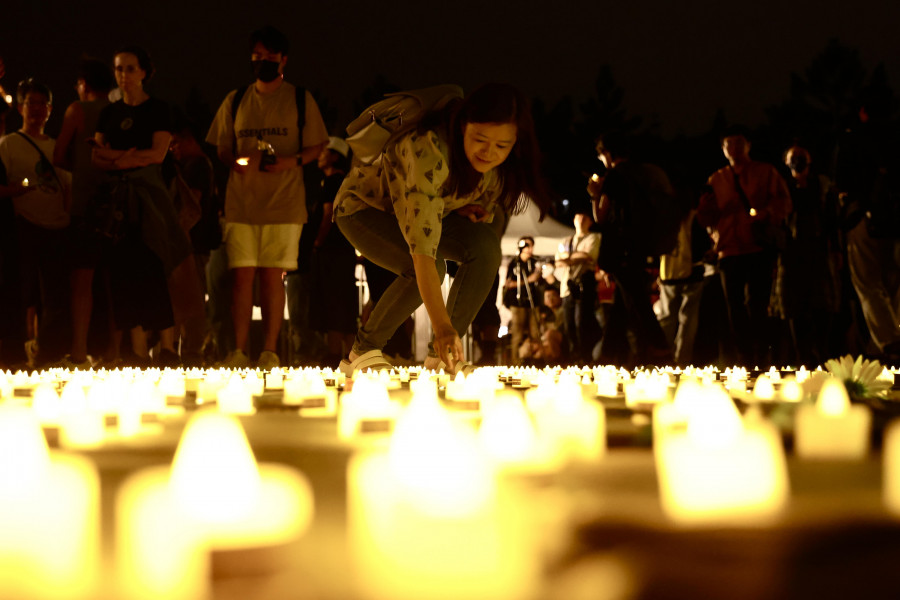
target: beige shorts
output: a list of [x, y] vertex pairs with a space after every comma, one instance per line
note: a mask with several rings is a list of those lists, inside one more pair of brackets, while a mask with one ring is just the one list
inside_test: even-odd
[[298, 245], [303, 225], [297, 224], [275, 224], [255, 225], [239, 223], [225, 223], [224, 236], [229, 264], [229, 268], [253, 267], [278, 268], [289, 271], [297, 269]]

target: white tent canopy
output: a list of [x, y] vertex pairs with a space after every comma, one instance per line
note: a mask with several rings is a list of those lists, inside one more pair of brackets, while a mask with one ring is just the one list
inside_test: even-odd
[[543, 221], [539, 222], [540, 211], [533, 202], [529, 202], [526, 210], [519, 214], [511, 217], [506, 231], [501, 241], [502, 253], [507, 256], [518, 254], [517, 243], [520, 237], [528, 235], [535, 239], [535, 246], [534, 255], [539, 256], [555, 256], [559, 243], [575, 233], [574, 227], [563, 224], [548, 216]]

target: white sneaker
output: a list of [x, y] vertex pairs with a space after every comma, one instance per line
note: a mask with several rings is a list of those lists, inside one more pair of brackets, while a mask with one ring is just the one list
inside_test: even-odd
[[230, 352], [222, 362], [220, 366], [224, 368], [237, 369], [251, 368], [251, 362], [248, 356], [242, 351], [237, 349]]
[[262, 370], [270, 371], [272, 369], [280, 366], [280, 358], [275, 352], [269, 351], [262, 351], [257, 362], [257, 367]]
[[394, 366], [386, 360], [380, 350], [372, 350], [358, 356], [355, 360], [351, 361], [347, 360], [342, 360], [339, 365], [339, 370], [344, 373], [347, 377], [352, 377], [356, 371], [376, 370], [390, 370]]

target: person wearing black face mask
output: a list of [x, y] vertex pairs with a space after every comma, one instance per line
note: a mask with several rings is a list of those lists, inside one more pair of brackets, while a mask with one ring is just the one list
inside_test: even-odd
[[250, 40], [251, 65], [255, 80], [253, 84], [230, 93], [220, 107], [206, 139], [217, 147], [218, 156], [230, 169], [226, 191], [224, 240], [232, 277], [232, 311], [236, 349], [227, 356], [222, 366], [237, 368], [249, 367], [249, 332], [253, 302], [253, 281], [259, 271], [264, 340], [257, 366], [268, 370], [281, 364], [276, 350], [285, 302], [282, 272], [296, 269], [300, 234], [307, 215], [302, 166], [316, 159], [328, 141], [328, 133], [314, 99], [309, 92], [284, 81], [283, 73], [288, 60], [289, 44], [287, 38], [275, 28], [268, 26], [252, 33]]
[[[271, 83], [282, 76], [281, 70], [283, 66], [281, 61], [262, 59], [255, 59], [251, 61], [253, 73], [256, 79], [263, 83]], [[265, 48], [260, 48], [260, 52], [265, 52]], [[257, 55], [256, 48], [253, 55]]]
[[839, 248], [836, 197], [829, 179], [812, 171], [810, 152], [798, 144], [793, 144], [784, 154], [784, 162], [791, 172], [788, 185], [792, 201], [792, 210], [787, 220], [789, 234], [786, 246], [779, 258], [773, 306], [774, 313], [788, 322], [795, 360], [787, 359], [791, 364], [795, 362], [811, 367], [817, 366], [833, 355], [829, 346], [831, 326], [839, 306], [839, 273], [841, 258]]

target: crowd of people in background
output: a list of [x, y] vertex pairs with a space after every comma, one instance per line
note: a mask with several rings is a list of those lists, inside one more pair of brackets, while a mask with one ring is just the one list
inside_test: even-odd
[[[445, 171], [457, 163], [438, 137], [412, 135], [391, 149], [392, 162], [376, 165], [378, 179], [414, 154], [397, 198], [366, 199], [365, 168], [353, 164], [349, 143], [328, 133], [312, 93], [283, 79], [291, 46], [279, 31], [268, 26], [251, 34], [249, 53], [255, 81], [226, 95], [211, 124], [195, 123], [143, 89], [155, 72], [149, 53], [135, 45], [119, 49], [109, 61], [85, 58], [75, 78], [78, 99], [67, 106], [57, 140], [43, 131], [55, 106], [53, 92], [36, 77], [17, 84], [12, 106], [0, 98], [0, 366], [0, 368], [180, 365], [272, 368], [284, 364], [387, 366], [414, 362], [411, 312], [424, 298], [432, 320], [441, 323], [437, 344], [427, 360], [445, 367], [461, 358], [456, 329], [470, 326], [477, 364], [763, 365], [817, 365], [849, 351], [900, 364], [900, 144], [890, 124], [891, 108], [874, 97], [861, 96], [857, 122], [834, 142], [834, 155], [816, 157], [801, 138], [786, 147], [780, 165], [754, 160], [751, 131], [735, 124], [720, 133], [724, 167], [710, 174], [699, 193], [674, 187], [663, 168], [641, 161], [632, 139], [623, 131], [598, 132], [596, 171], [588, 174], [583, 202], [573, 211], [574, 234], [559, 241], [554, 256], [538, 256], [533, 234], [518, 239], [516, 256], [504, 257], [491, 291], [483, 268], [520, 197], [506, 198], [494, 213], [491, 229], [476, 227], [491, 215], [471, 212], [464, 195], [450, 197], [440, 221], [469, 245], [415, 238], [438, 260], [436, 275], [451, 274], [456, 282], [479, 273], [478, 293], [438, 311], [419, 281], [428, 273], [406, 251], [411, 238], [396, 226], [428, 206], [413, 197], [429, 185], [442, 195], [435, 173], [469, 194], [498, 194], [531, 163], [504, 164], [509, 152], [534, 127], [518, 115], [518, 129], [487, 121], [434, 120], [435, 131], [454, 127], [497, 146], [480, 171], [477, 150], [463, 153], [478, 173], [509, 167], [506, 177], [468, 180]], [[490, 88], [489, 109], [514, 88]], [[398, 263], [393, 275], [367, 259]], [[434, 158], [429, 171], [415, 172], [424, 155]], [[261, 330], [252, 330], [254, 305], [261, 309]], [[465, 110], [480, 110], [477, 95], [462, 102]], [[508, 334], [501, 335], [500, 305], [508, 316]], [[401, 210], [405, 212], [380, 223], [381, 213]], [[363, 279], [370, 295], [365, 306], [360, 291]], [[22, 126], [9, 130], [17, 111]]]

